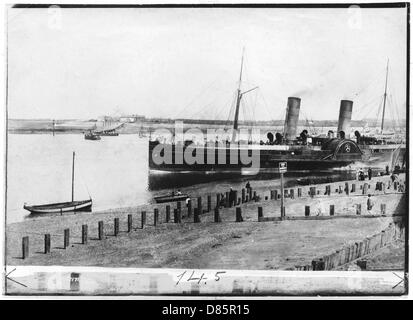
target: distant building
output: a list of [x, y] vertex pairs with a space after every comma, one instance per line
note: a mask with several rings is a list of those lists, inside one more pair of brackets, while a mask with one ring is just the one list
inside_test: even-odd
[[139, 121], [143, 121], [145, 120], [145, 116], [135, 115], [123, 115], [125, 116], [121, 116], [119, 119], [120, 122], [134, 123]]

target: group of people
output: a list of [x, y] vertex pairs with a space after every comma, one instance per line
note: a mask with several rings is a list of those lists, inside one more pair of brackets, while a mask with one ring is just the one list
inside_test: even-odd
[[[237, 205], [237, 196], [235, 191], [234, 191], [231, 186], [230, 189], [228, 193], [229, 199], [229, 205], [231, 206], [233, 206]], [[220, 196], [220, 206], [223, 207], [226, 205], [226, 195], [223, 194], [225, 193], [221, 193]], [[251, 187], [250, 184], [250, 182], [248, 181], [245, 187], [247, 189], [247, 193]]]
[[366, 180], [368, 177], [368, 180], [371, 180], [372, 176], [372, 169], [369, 167], [367, 171], [367, 173], [366, 173], [360, 168], [357, 174], [357, 180], [362, 181]]

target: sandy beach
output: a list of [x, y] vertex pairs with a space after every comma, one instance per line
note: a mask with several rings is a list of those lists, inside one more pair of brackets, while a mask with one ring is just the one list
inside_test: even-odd
[[[390, 188], [380, 192], [375, 190], [375, 182], [389, 177], [377, 177], [370, 181], [359, 182], [350, 181], [356, 184], [356, 192], [349, 195], [336, 193], [335, 189], [345, 185], [343, 181], [331, 184], [332, 192], [330, 196], [323, 194], [326, 184], [316, 185], [321, 194], [312, 198], [308, 196], [309, 186], [302, 186], [303, 198], [285, 199], [286, 219], [296, 218], [301, 220], [258, 222], [257, 213], [259, 206], [263, 208], [264, 217], [280, 217], [280, 201], [264, 200], [265, 196], [269, 196], [271, 191], [264, 187], [255, 189], [261, 197], [261, 201], [241, 204], [243, 222], [235, 222], [235, 208], [224, 208], [220, 210], [221, 223], [215, 223], [213, 210], [200, 216], [202, 223], [194, 223], [192, 217], [186, 217], [186, 208], [182, 209], [183, 217], [182, 223], [165, 222], [165, 204], [149, 205], [119, 209], [115, 209], [93, 214], [83, 213], [32, 219], [7, 225], [7, 265], [40, 265], [130, 267], [207, 268], [292, 270], [298, 265], [310, 264], [314, 258], [330, 253], [348, 244], [378, 233], [395, 220], [392, 213], [403, 214], [405, 209], [401, 204], [404, 195]], [[324, 216], [329, 217], [329, 204], [335, 205], [335, 218], [326, 220], [304, 220], [304, 206], [310, 205], [310, 218]], [[371, 183], [370, 191], [374, 205], [373, 210], [368, 214], [366, 207], [367, 196], [361, 194], [360, 186], [365, 182]], [[23, 236], [29, 236], [30, 244], [30, 256], [22, 260], [21, 241]], [[43, 254], [45, 233], [51, 234], [51, 254]], [[63, 231], [66, 227], [70, 229], [70, 247], [63, 249]], [[81, 227], [88, 224], [88, 244], [81, 244]], [[98, 240], [98, 221], [104, 221], [104, 240]], [[159, 208], [159, 223], [153, 227], [153, 208]], [[114, 237], [114, 218], [120, 218], [120, 233]], [[132, 214], [133, 228], [132, 232], [127, 232], [127, 214]], [[146, 210], [147, 219], [145, 227], [141, 229], [141, 210]], [[381, 203], [385, 203], [387, 216], [379, 216]], [[362, 204], [361, 216], [356, 216], [356, 204]], [[206, 208], [206, 197], [204, 196], [202, 207]], [[214, 206], [216, 199], [212, 196]], [[172, 210], [176, 204], [171, 204]], [[370, 215], [375, 217], [363, 218]], [[192, 202], [196, 204], [195, 197]]]

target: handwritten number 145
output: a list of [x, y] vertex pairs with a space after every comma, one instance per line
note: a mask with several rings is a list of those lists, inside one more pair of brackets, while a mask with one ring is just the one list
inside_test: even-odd
[[[187, 276], [186, 281], [188, 282], [193, 281], [197, 281], [199, 285], [200, 284], [202, 280], [206, 280], [209, 278], [205, 277], [205, 273], [202, 273], [200, 277], [194, 277], [195, 273], [193, 270], [191, 274], [187, 273], [187, 271], [184, 271], [184, 272], [178, 275], [178, 281], [176, 282], [176, 286], [177, 285], [183, 280], [185, 275], [188, 275], [189, 275], [189, 277]], [[220, 271], [215, 273], [215, 281], [219, 281], [220, 279], [219, 273], [220, 274], [222, 274], [226, 272], [224, 271]]]

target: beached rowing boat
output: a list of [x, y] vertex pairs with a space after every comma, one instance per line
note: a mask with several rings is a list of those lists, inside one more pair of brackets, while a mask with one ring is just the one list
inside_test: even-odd
[[179, 195], [168, 195], [158, 196], [154, 198], [157, 203], [173, 202], [178, 201], [183, 201], [190, 197], [186, 194], [181, 194]]
[[61, 214], [65, 212], [84, 211], [91, 211], [92, 204], [92, 200], [90, 198], [89, 200], [77, 201], [64, 202], [60, 203], [56, 203], [41, 205], [37, 205], [29, 206], [25, 204], [23, 208], [31, 212], [31, 214], [38, 214], [55, 213], [59, 213]]

